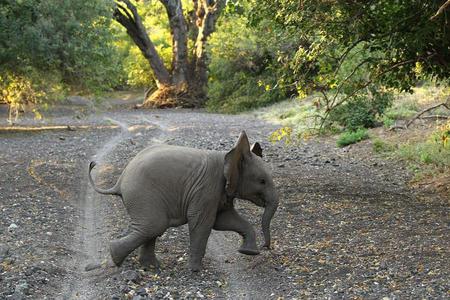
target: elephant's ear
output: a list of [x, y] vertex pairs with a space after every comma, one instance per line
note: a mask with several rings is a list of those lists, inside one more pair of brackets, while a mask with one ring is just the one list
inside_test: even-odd
[[251, 148], [251, 152], [252, 152], [256, 155], [262, 158], [263, 157], [262, 150], [262, 149], [259, 143], [257, 142], [253, 144]]
[[228, 197], [235, 197], [237, 191], [239, 179], [239, 175], [243, 159], [251, 156], [249, 142], [245, 131], [242, 131], [233, 149], [228, 152], [225, 156], [224, 163], [224, 175], [226, 180], [226, 184], [225, 189]]

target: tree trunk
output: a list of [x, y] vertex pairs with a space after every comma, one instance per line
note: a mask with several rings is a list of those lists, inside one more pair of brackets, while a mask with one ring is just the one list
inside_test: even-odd
[[[208, 66], [209, 62], [206, 50], [206, 43], [211, 34], [215, 29], [215, 25], [218, 17], [225, 4], [225, 0], [194, 0], [194, 11], [189, 13], [190, 17], [189, 24], [186, 20], [183, 11], [181, 0], [160, 0], [167, 12], [172, 39], [172, 58], [171, 69], [167, 70], [148, 35], [135, 6], [128, 0], [117, 0], [114, 18], [127, 29], [128, 34], [139, 48], [154, 72], [158, 89], [144, 99], [143, 107], [199, 107], [203, 106], [207, 98]], [[188, 36], [194, 41], [194, 47], [190, 52], [188, 48]]]
[[195, 42], [194, 50], [195, 68], [196, 79], [200, 84], [206, 88], [207, 83], [208, 79], [208, 71], [209, 59], [205, 47], [208, 39], [215, 29], [215, 25], [219, 15], [221, 11], [225, 5], [225, 1], [219, 1], [211, 5], [211, 1], [201, 0], [198, 6], [197, 11], [198, 11], [197, 16], [199, 17], [197, 21], [198, 31], [197, 38]]

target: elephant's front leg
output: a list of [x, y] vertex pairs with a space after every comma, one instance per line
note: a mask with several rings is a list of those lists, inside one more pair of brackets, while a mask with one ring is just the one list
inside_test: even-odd
[[240, 234], [243, 238], [243, 242], [238, 252], [249, 255], [256, 255], [260, 253], [257, 247], [256, 242], [256, 235], [252, 225], [246, 220], [240, 216], [234, 208], [229, 208], [218, 213], [213, 227], [215, 230], [226, 231], [234, 231]]
[[207, 244], [208, 239], [211, 232], [214, 220], [209, 221], [205, 220], [200, 224], [198, 217], [188, 221], [189, 225], [190, 245], [190, 269], [194, 272], [198, 272], [201, 268], [201, 263], [204, 256]]

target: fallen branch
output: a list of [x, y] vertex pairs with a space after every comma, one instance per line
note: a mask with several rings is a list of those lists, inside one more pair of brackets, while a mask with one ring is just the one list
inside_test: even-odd
[[[429, 107], [419, 112], [411, 119], [404, 125], [395, 125], [388, 129], [391, 131], [397, 129], [407, 129], [416, 119], [420, 118], [425, 113], [435, 109], [442, 106], [450, 110], [450, 98], [445, 102], [439, 103]], [[434, 117], [436, 118], [436, 115], [434, 116], [427, 116], [421, 118]], [[444, 118], [444, 117], [448, 118], [449, 117], [443, 116], [438, 118]]]
[[450, 117], [450, 116], [442, 115], [430, 115], [428, 116], [421, 116], [421, 119], [449, 119]]

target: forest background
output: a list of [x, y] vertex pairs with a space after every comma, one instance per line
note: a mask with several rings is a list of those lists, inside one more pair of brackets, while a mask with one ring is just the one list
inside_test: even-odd
[[[259, 109], [256, 113], [264, 118], [275, 119], [284, 126], [270, 136], [273, 141], [283, 140], [287, 143], [319, 134], [341, 134], [337, 141], [339, 147], [372, 137], [375, 151], [408, 159], [414, 163], [414, 168], [430, 165], [432, 174], [446, 174], [450, 164], [450, 125], [449, 120], [450, 96], [450, 1], [401, 0], [369, 1], [307, 1], [281, 0], [243, 1], [177, 0], [145, 1], [5, 0], [0, 6], [0, 101], [9, 105], [9, 119], [17, 118], [22, 111], [31, 110], [40, 119], [47, 107], [56, 104], [68, 96], [81, 95], [99, 101], [117, 91], [137, 91], [144, 96], [143, 107], [204, 107], [211, 112], [238, 113]], [[420, 118], [434, 121], [427, 135], [405, 140], [386, 140], [367, 133], [367, 128], [379, 127], [392, 130], [403, 130]]]

